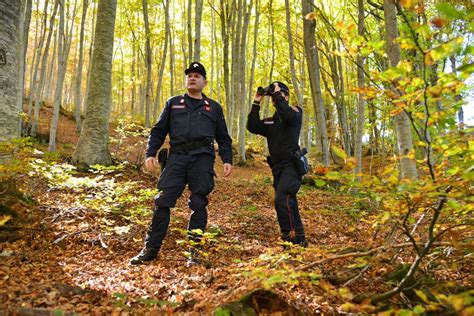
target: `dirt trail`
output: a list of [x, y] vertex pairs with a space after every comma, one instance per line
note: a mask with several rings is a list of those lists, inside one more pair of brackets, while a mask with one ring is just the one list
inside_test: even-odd
[[[83, 314], [121, 312], [147, 313], [155, 311], [210, 313], [219, 305], [237, 299], [263, 284], [252, 273], [276, 260], [271, 266], [276, 268], [281, 260], [295, 267], [326, 255], [328, 249], [368, 246], [367, 224], [357, 221], [347, 211], [353, 203], [350, 197], [334, 192], [318, 190], [313, 187], [303, 186], [298, 196], [300, 208], [310, 247], [302, 252], [283, 252], [273, 203], [273, 191], [270, 170], [260, 157], [251, 167], [234, 167], [232, 177], [222, 178], [222, 164], [218, 158], [215, 168], [217, 174], [215, 190], [210, 196], [208, 231], [219, 233], [212, 243], [204, 246], [204, 265], [185, 268], [185, 230], [190, 212], [187, 206], [189, 191], [184, 193], [173, 210], [170, 229], [163, 245], [159, 259], [150, 264], [137, 267], [129, 266], [128, 261], [142, 246], [146, 229], [151, 217], [150, 211], [138, 220], [131, 220], [120, 214], [101, 214], [77, 203], [78, 193], [87, 197], [87, 193], [61, 189], [51, 190], [43, 179], [23, 175], [18, 179], [25, 191], [36, 199], [37, 205], [27, 208], [21, 215], [20, 239], [12, 242], [0, 244], [0, 301], [3, 310], [38, 314], [42, 308], [47, 312], [58, 310]], [[338, 304], [327, 300], [327, 286], [314, 286], [307, 278], [298, 285], [276, 285], [272, 288], [284, 299], [305, 313], [333, 312]], [[127, 181], [139, 181], [143, 188], [154, 188], [157, 175], [145, 174], [130, 167], [114, 177], [117, 183], [125, 185]], [[70, 135], [61, 141], [77, 142], [74, 125], [69, 119], [60, 120], [60, 129], [70, 130], [57, 135]], [[147, 209], [151, 210], [152, 202], [151, 198]]]

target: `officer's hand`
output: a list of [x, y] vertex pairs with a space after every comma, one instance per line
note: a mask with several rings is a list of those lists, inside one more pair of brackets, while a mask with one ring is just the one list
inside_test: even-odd
[[260, 102], [263, 98], [264, 97], [263, 95], [258, 93], [257, 91], [254, 96], [254, 101]]
[[281, 92], [279, 91], [281, 91], [281, 88], [280, 88], [278, 83], [276, 81], [274, 84], [274, 93], [278, 92], [282, 93], [280, 94], [285, 95]]
[[230, 175], [232, 170], [232, 165], [228, 163], [224, 163], [223, 167], [224, 173], [224, 177], [226, 177]]
[[150, 157], [146, 159], [145, 164], [145, 170], [149, 172], [153, 171], [156, 165], [156, 158], [154, 157]]

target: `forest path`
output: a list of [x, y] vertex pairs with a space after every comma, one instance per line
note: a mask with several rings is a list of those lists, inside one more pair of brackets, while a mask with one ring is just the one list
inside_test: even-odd
[[[52, 189], [38, 177], [23, 177], [23, 184], [39, 203], [25, 215], [28, 228], [21, 230], [21, 240], [2, 244], [1, 287], [0, 297], [4, 308], [17, 308], [23, 306], [71, 311], [81, 313], [121, 311], [143, 312], [157, 310], [191, 311], [209, 313], [219, 305], [234, 300], [265, 284], [255, 280], [272, 277], [257, 269], [273, 264], [275, 260], [284, 260], [294, 267], [328, 255], [332, 249], [368, 246], [364, 222], [360, 222], [346, 211], [352, 204], [350, 197], [304, 185], [298, 195], [301, 212], [310, 246], [305, 250], [282, 251], [273, 200], [274, 193], [269, 169], [261, 162], [252, 167], [235, 167], [232, 177], [220, 177], [222, 165], [219, 161], [216, 165], [217, 176], [215, 189], [210, 196], [208, 231], [218, 233], [204, 248], [204, 265], [185, 268], [187, 244], [184, 233], [190, 212], [187, 206], [189, 192], [185, 191], [172, 212], [170, 228], [158, 260], [143, 266], [129, 266], [127, 261], [141, 249], [146, 229], [151, 217], [151, 211], [132, 217], [126, 212], [98, 212], [80, 203], [98, 194], [103, 183], [114, 179], [116, 188], [125, 187], [133, 180], [144, 188], [154, 188], [156, 177], [133, 169], [103, 175], [98, 184], [85, 190], [56, 187]], [[299, 309], [309, 312], [334, 310], [328, 303], [315, 298], [325, 292], [318, 286], [311, 286], [311, 282], [303, 280], [299, 286], [279, 284], [273, 289]], [[94, 174], [77, 174], [74, 179], [95, 178]], [[152, 198], [143, 202], [145, 209], [152, 207]]]

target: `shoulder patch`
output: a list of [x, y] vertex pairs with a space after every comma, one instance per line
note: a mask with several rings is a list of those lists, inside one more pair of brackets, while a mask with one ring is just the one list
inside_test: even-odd
[[295, 106], [290, 106], [292, 110], [296, 112], [300, 112], [299, 108]]

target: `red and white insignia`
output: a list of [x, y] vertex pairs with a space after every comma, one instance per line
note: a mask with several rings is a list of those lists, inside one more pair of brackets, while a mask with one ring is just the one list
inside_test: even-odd
[[210, 103], [206, 100], [204, 100], [205, 105], [204, 107], [207, 112], [211, 112], [211, 108]]

